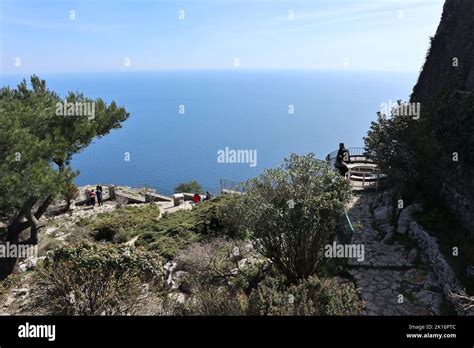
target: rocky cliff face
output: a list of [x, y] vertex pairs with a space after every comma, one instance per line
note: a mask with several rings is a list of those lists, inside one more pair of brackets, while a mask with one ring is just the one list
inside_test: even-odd
[[[441, 140], [447, 133], [452, 138], [459, 138], [461, 143], [454, 147], [450, 147], [448, 141], [444, 142], [446, 151], [449, 156], [458, 150], [461, 161], [452, 163], [446, 168], [440, 168], [446, 178], [440, 193], [446, 206], [454, 213], [466, 228], [474, 234], [474, 165], [473, 161], [474, 145], [474, 109], [472, 105], [474, 90], [474, 0], [446, 0], [440, 24], [435, 35], [423, 69], [415, 86], [411, 97], [412, 101], [421, 102], [423, 118], [423, 106], [430, 105], [431, 113], [428, 117], [436, 117], [437, 133]], [[446, 103], [441, 96], [452, 93], [454, 98], [449, 99], [449, 105], [440, 107], [439, 103]], [[439, 114], [440, 109], [446, 110]]]
[[423, 103], [427, 101], [443, 88], [446, 81], [441, 77], [456, 73], [460, 75], [460, 81], [457, 87], [461, 92], [474, 91], [474, 2], [471, 0], [447, 0], [444, 6], [442, 17], [438, 28], [436, 34], [432, 40], [431, 48], [427, 56], [427, 59], [413, 92], [412, 99], [416, 100]]

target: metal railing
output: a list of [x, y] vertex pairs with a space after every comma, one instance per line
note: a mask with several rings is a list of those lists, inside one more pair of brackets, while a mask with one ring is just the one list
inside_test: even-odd
[[220, 179], [219, 186], [219, 194], [228, 193], [243, 193], [244, 191], [244, 182], [241, 182], [224, 179]]
[[[347, 149], [349, 152], [349, 158], [350, 162], [372, 163], [372, 161], [367, 157], [365, 148], [354, 147], [350, 147]], [[336, 161], [337, 157], [338, 150], [335, 150], [327, 155], [325, 158], [326, 162], [328, 162], [334, 169], [334, 165]]]
[[355, 170], [353, 168], [349, 168], [349, 170], [346, 174], [346, 178], [347, 178], [353, 182], [361, 183], [362, 188], [367, 187], [365, 186], [371, 187], [375, 186], [375, 190], [378, 190], [379, 179], [384, 177], [384, 175], [380, 173], [378, 169], [369, 170], [365, 171]]
[[[377, 191], [379, 184], [379, 180], [385, 176], [385, 175], [380, 172], [374, 162], [368, 157], [364, 148], [351, 147], [347, 149], [349, 153], [349, 159], [348, 164], [359, 164], [361, 165], [351, 166], [345, 176], [354, 183], [360, 183], [362, 188], [369, 187], [374, 187]], [[337, 150], [328, 154], [325, 158], [326, 162], [334, 169], [336, 169], [335, 165], [338, 151]], [[371, 164], [372, 166], [366, 165]]]

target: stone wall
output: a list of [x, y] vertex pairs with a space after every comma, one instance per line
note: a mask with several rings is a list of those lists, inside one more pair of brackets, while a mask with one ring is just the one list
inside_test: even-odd
[[439, 284], [443, 286], [443, 291], [454, 307], [457, 313], [461, 315], [474, 315], [473, 310], [469, 313], [463, 309], [463, 303], [450, 295], [453, 293], [458, 294], [464, 292], [465, 289], [456, 277], [452, 269], [440, 251], [438, 246], [438, 242], [436, 238], [430, 235], [415, 221], [411, 221], [407, 232], [410, 237], [417, 242], [419, 247], [428, 257], [430, 267], [438, 279]]

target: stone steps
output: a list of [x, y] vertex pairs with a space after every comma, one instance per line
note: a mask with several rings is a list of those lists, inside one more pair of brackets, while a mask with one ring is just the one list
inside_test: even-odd
[[374, 217], [370, 211], [369, 202], [374, 199], [371, 194], [356, 195], [348, 208], [354, 227], [355, 232], [351, 238], [351, 244], [364, 244], [364, 260], [348, 259], [348, 271], [353, 278], [364, 304], [362, 315], [439, 315], [444, 297], [434, 275], [429, 271], [428, 267], [417, 267], [412, 263], [408, 262], [408, 251], [405, 246], [398, 242], [386, 245], [382, 240], [382, 234], [374, 228]]

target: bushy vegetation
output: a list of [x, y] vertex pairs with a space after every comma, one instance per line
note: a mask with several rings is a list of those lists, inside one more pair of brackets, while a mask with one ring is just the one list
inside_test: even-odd
[[442, 171], [439, 166], [447, 165], [447, 152], [435, 138], [433, 133], [426, 129], [427, 117], [426, 110], [418, 121], [410, 117], [393, 114], [392, 116], [378, 113], [376, 121], [372, 123], [365, 140], [366, 153], [379, 165], [382, 172], [388, 175], [387, 179], [389, 186], [393, 188], [409, 199], [424, 197], [428, 200], [437, 199], [442, 180]]
[[267, 259], [255, 251], [247, 241], [240, 241], [218, 238], [201, 243], [194, 243], [184, 250], [180, 251], [174, 260], [177, 262], [176, 271], [184, 271], [186, 276], [180, 279], [180, 285], [185, 291], [199, 293], [203, 287], [222, 286], [230, 287], [237, 291], [244, 291], [249, 293], [258, 282], [265, 271], [268, 262]]
[[135, 244], [157, 252], [164, 257], [170, 259], [180, 250], [192, 243], [208, 237], [225, 235], [234, 238], [240, 238], [244, 236], [243, 229], [240, 224], [240, 219], [232, 209], [238, 197], [223, 196], [212, 200], [202, 202], [189, 210], [178, 211], [171, 214], [164, 213], [160, 218], [160, 209], [155, 205], [149, 205], [142, 207], [134, 207], [126, 206], [109, 213], [100, 214], [90, 221], [83, 221], [82, 225], [90, 229], [97, 240], [103, 240], [117, 242], [123, 242], [135, 236], [139, 237]]
[[242, 290], [229, 288], [224, 286], [208, 285], [207, 284], [196, 288], [191, 298], [184, 305], [180, 306], [173, 314], [182, 315], [217, 316], [223, 316], [246, 315], [248, 308], [248, 298]]
[[[56, 114], [57, 104], [65, 102], [60, 96], [46, 87], [46, 82], [36, 76], [32, 76], [30, 89], [25, 79], [14, 89], [8, 87], [0, 88], [0, 220], [8, 225], [7, 240], [13, 244], [19, 243], [21, 234], [26, 230], [29, 235], [25, 243], [37, 244], [39, 230], [45, 226], [39, 221], [52, 202], [70, 185], [77, 174], [70, 166], [72, 156], [86, 148], [94, 139], [104, 136], [114, 129], [120, 128], [129, 115], [124, 108], [117, 106], [114, 101], [108, 105], [101, 99], [92, 100], [79, 93], [70, 92], [65, 98], [70, 103], [89, 103], [95, 105], [95, 117], [66, 117]], [[13, 270], [16, 260], [3, 258], [0, 262], [0, 279], [5, 278]]]
[[24, 278], [25, 274], [26, 273], [22, 273], [20, 274], [12, 274], [0, 282], [0, 301], [3, 301], [5, 296], [8, 294], [11, 289], [21, 284], [22, 278]]
[[[406, 115], [399, 115], [394, 108], [391, 115], [386, 115], [378, 113], [376, 121], [372, 122], [370, 129], [364, 140], [367, 153], [380, 167], [382, 171], [387, 174], [391, 185], [406, 197], [420, 199], [428, 203], [439, 200], [443, 182], [451, 169], [457, 165], [473, 168], [474, 158], [472, 149], [474, 145], [474, 95], [458, 93], [462, 88], [462, 83], [454, 71], [450, 76], [438, 77], [444, 81], [444, 85], [437, 94], [432, 96], [430, 100], [421, 104], [421, 114], [418, 120]], [[454, 153], [458, 154], [458, 158], [454, 160]]]
[[79, 190], [74, 183], [70, 182], [66, 184], [65, 183], [62, 194], [63, 199], [66, 201], [66, 210], [70, 210], [69, 209], [73, 201], [78, 197], [80, 193]]
[[39, 294], [39, 305], [45, 308], [49, 314], [66, 315], [122, 315], [133, 314], [140, 311], [145, 304], [141, 301], [150, 296], [150, 288], [160, 288], [163, 281], [162, 260], [159, 256], [139, 248], [95, 243], [84, 243], [79, 245], [67, 246], [51, 251], [38, 269], [37, 280], [37, 290]]
[[276, 267], [291, 281], [295, 281], [306, 278], [316, 273], [324, 261], [323, 248], [335, 231], [337, 217], [344, 209], [350, 197], [350, 184], [330, 169], [326, 163], [318, 160], [311, 154], [300, 156], [293, 154], [285, 160], [281, 168], [265, 170], [261, 176], [251, 180], [246, 184], [242, 207], [242, 216], [254, 242], [259, 251], [274, 262]]
[[142, 207], [124, 207], [113, 212], [97, 216], [89, 225], [96, 237], [115, 234], [125, 232], [138, 237], [136, 244], [158, 253], [167, 259], [173, 258], [177, 265], [174, 273], [179, 272], [179, 287], [187, 296], [186, 302], [167, 307], [166, 314], [193, 315], [341, 315], [357, 313], [360, 303], [355, 289], [347, 284], [339, 284], [331, 278], [325, 278], [323, 248], [335, 231], [337, 217], [342, 211], [350, 196], [349, 184], [311, 154], [304, 156], [291, 155], [281, 168], [266, 171], [258, 178], [245, 184], [245, 195], [228, 195], [198, 204], [191, 210], [185, 210], [159, 216], [159, 209], [153, 205]]
[[[466, 197], [471, 196], [473, 191], [472, 176], [474, 169], [474, 100], [474, 94], [464, 91], [464, 81], [459, 70], [454, 69], [437, 76], [438, 83], [432, 95], [421, 103], [420, 119], [399, 115], [393, 110], [391, 115], [378, 114], [377, 121], [373, 122], [365, 139], [365, 143], [368, 154], [388, 176], [389, 183], [403, 198], [405, 205], [414, 200], [422, 202], [426, 211], [418, 215], [417, 220], [431, 233], [435, 234], [439, 241], [440, 249], [456, 272], [458, 277], [467, 287], [473, 289], [474, 283], [466, 275], [467, 266], [473, 263], [472, 239], [459, 222], [459, 216], [455, 217], [456, 205], [463, 211], [462, 203], [454, 202], [447, 204], [451, 198], [442, 190], [446, 183], [465, 193]], [[416, 102], [416, 90], [420, 91], [421, 86], [426, 84], [421, 79], [410, 102]], [[459, 256], [452, 257], [452, 246], [459, 246]]]
[[316, 276], [310, 276], [310, 277], [295, 284], [287, 285], [281, 277], [267, 277], [251, 294], [249, 300], [249, 314], [258, 315], [354, 315], [358, 314], [361, 308], [361, 303], [354, 285], [350, 283], [340, 284], [333, 278], [320, 279]]
[[81, 225], [92, 231], [92, 234], [97, 241], [103, 240], [115, 242], [122, 242], [121, 238], [117, 238], [121, 235], [129, 235], [124, 239], [128, 240], [130, 236], [136, 233], [144, 231], [149, 231], [153, 230], [157, 222], [160, 218], [160, 210], [158, 206], [150, 204], [141, 207], [137, 206], [125, 206], [108, 213], [99, 214], [92, 220], [81, 221], [80, 224]]
[[[322, 252], [325, 244], [335, 232], [336, 218], [342, 211], [350, 195], [348, 183], [311, 155], [304, 156], [292, 155], [280, 169], [266, 171], [260, 177], [247, 183], [245, 195], [226, 195], [194, 205], [193, 209], [161, 214], [157, 205], [127, 206], [80, 221], [58, 244], [56, 239], [44, 240], [41, 249], [46, 258], [37, 268], [35, 282], [36, 308], [44, 308], [44, 313], [74, 315], [118, 315], [141, 314], [182, 315], [345, 315], [358, 313], [360, 302], [354, 287], [329, 278]], [[135, 238], [136, 248], [123, 243]], [[174, 267], [170, 262], [164, 270], [163, 264], [172, 259]]]
[[164, 261], [160, 256], [144, 249], [120, 245], [87, 242], [59, 248], [49, 252], [45, 260], [39, 264], [35, 278], [35, 306], [42, 308], [43, 313], [55, 315], [128, 315], [132, 314], [203, 315], [350, 315], [359, 313], [361, 303], [353, 285], [339, 283], [334, 279], [313, 276], [295, 283], [289, 283], [284, 275], [265, 266], [269, 263], [244, 242], [221, 239], [215, 239], [205, 243], [196, 243], [179, 253], [176, 259], [177, 265], [175, 272], [183, 273], [179, 280], [180, 287], [186, 294], [186, 301], [174, 302], [171, 290], [166, 290], [162, 265]]
[[187, 315], [225, 315], [290, 316], [341, 315], [356, 315], [360, 313], [362, 305], [355, 288], [352, 284], [339, 284], [333, 279], [319, 279], [315, 275], [296, 285], [282, 286], [282, 279], [267, 278], [249, 295], [240, 289], [235, 289], [222, 286], [204, 286], [193, 296], [192, 300], [180, 307], [174, 314]]
[[187, 300], [173, 309], [172, 314], [179, 315], [354, 315], [359, 313], [361, 306], [357, 291], [352, 283], [341, 283], [332, 278], [320, 278], [316, 276], [312, 276], [307, 279], [292, 283], [282, 274], [278, 270], [273, 268], [266, 258], [252, 250], [250, 245], [245, 243], [218, 239], [205, 243], [197, 243], [180, 252], [176, 258], [177, 266], [175, 272], [185, 273], [179, 277], [179, 286], [187, 295]]
[[204, 192], [203, 188], [202, 187], [196, 180], [193, 180], [188, 182], [179, 184], [174, 190], [175, 193], [192, 193], [203, 194]]

